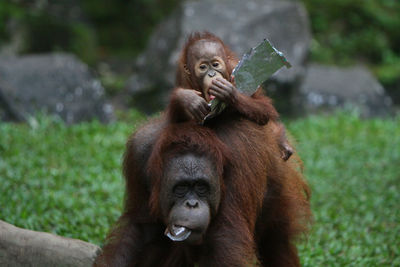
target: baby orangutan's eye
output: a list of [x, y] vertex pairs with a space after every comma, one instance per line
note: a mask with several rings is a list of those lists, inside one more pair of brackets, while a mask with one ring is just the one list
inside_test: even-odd
[[204, 64], [203, 64], [199, 66], [200, 70], [204, 70], [203, 71], [207, 69], [207, 66]]

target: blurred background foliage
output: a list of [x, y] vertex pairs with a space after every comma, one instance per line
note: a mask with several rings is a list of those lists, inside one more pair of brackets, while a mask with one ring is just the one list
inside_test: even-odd
[[32, 53], [52, 51], [65, 51], [72, 52], [91, 65], [107, 57], [134, 57], [144, 48], [148, 38], [155, 25], [164, 17], [170, 13], [180, 0], [171, 0], [167, 1], [159, 0], [117, 0], [113, 1], [103, 0], [72, 0], [68, 1], [26, 0], [6, 0], [0, 2], [0, 42], [7, 42], [23, 34], [24, 43], [19, 47], [21, 53]]
[[309, 13], [314, 40], [311, 47], [311, 59], [318, 62], [331, 64], [348, 65], [360, 62], [368, 65], [376, 75], [385, 88], [393, 94], [399, 94], [400, 86], [400, 1], [396, 0], [338, 0], [330, 1], [308, 0], [303, 0]]
[[[8, 42], [19, 35], [23, 35], [25, 41], [20, 48], [22, 53], [30, 53], [60, 50], [73, 52], [88, 63], [93, 64], [102, 59], [109, 57], [134, 57], [143, 50], [154, 27], [166, 16], [177, 7], [182, 0], [119, 0], [112, 1], [102, 0], [72, 0], [68, 1], [28, 0], [6, 0], [0, 2], [0, 42]], [[400, 74], [400, 0], [337, 0], [331, 1], [303, 0], [309, 13], [314, 40], [312, 45], [311, 58], [316, 61], [325, 63], [346, 65], [361, 61], [371, 66], [382, 82], [387, 85], [399, 80]]]
[[[67, 51], [76, 54], [83, 60], [93, 66], [104, 60], [121, 60], [127, 63], [132, 61], [144, 48], [152, 31], [159, 22], [174, 10], [182, 0], [117, 0], [113, 1], [101, 0], [72, 0], [68, 1], [28, 0], [6, 0], [0, 2], [0, 43], [12, 42], [19, 53], [32, 53], [52, 51]], [[348, 65], [360, 62], [369, 66], [390, 94], [400, 94], [400, 0], [337, 0], [333, 1], [303, 0], [310, 17], [312, 30], [314, 37], [311, 49], [311, 60], [327, 64]]]

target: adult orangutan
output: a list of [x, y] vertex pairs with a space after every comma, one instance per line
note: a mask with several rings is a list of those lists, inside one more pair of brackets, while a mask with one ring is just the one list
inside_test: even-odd
[[[152, 149], [150, 155], [138, 152], [138, 142], [141, 138], [140, 131], [129, 139], [125, 156], [124, 167], [126, 182], [126, 196], [124, 212], [108, 237], [102, 252], [97, 259], [94, 266], [174, 266], [224, 267], [241, 266], [299, 266], [299, 260], [296, 249], [293, 243], [295, 236], [304, 231], [310, 214], [308, 198], [309, 190], [302, 178], [298, 164], [293, 158], [284, 162], [279, 156], [279, 148], [271, 127], [250, 127], [248, 119], [233, 124], [233, 130], [218, 136], [213, 129], [197, 125], [193, 122], [173, 123], [163, 128]], [[145, 164], [147, 171], [143, 172]]]
[[[235, 59], [218, 38], [207, 33], [192, 36], [183, 50], [177, 75], [177, 86], [172, 95], [170, 104], [164, 116], [149, 123], [133, 134], [128, 141], [124, 161], [124, 174], [126, 181], [126, 194], [124, 212], [107, 238], [103, 251], [96, 260], [95, 266], [217, 266], [299, 266], [299, 259], [293, 242], [295, 237], [305, 230], [310, 216], [309, 203], [309, 190], [302, 177], [298, 160], [295, 155], [289, 160], [282, 160], [282, 128], [276, 121], [278, 117], [268, 98], [263, 97], [260, 90], [250, 98], [234, 91], [234, 84], [227, 82]], [[198, 48], [206, 55], [217, 54], [226, 68], [220, 80], [211, 82], [208, 90], [201, 84], [205, 79], [192, 76], [194, 69], [190, 58], [196, 54]], [[207, 112], [203, 101], [209, 100], [212, 94], [230, 105], [225, 111], [202, 126], [197, 124], [196, 120], [202, 119]], [[207, 76], [219, 76], [215, 72]], [[193, 98], [200, 93], [201, 97]]]

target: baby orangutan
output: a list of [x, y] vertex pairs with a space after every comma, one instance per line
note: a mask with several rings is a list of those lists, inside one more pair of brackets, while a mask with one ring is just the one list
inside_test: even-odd
[[264, 125], [269, 122], [278, 140], [281, 156], [284, 160], [288, 160], [293, 153], [293, 149], [286, 138], [285, 129], [279, 121], [279, 116], [272, 103], [271, 99], [263, 94], [261, 87], [251, 96], [244, 95], [237, 90], [232, 72], [238, 61], [236, 57], [233, 53], [219, 38], [208, 32], [196, 33], [190, 36], [181, 53], [177, 71], [176, 86], [172, 93], [168, 111], [169, 120], [173, 122], [181, 122], [189, 120], [195, 120], [200, 123], [204, 120], [205, 116], [210, 112], [209, 101], [216, 98], [222, 101], [228, 105], [225, 111], [217, 117], [205, 122], [206, 126], [212, 127], [217, 124], [212, 121], [223, 119], [228, 113], [229, 119], [233, 116], [245, 118], [260, 125]]

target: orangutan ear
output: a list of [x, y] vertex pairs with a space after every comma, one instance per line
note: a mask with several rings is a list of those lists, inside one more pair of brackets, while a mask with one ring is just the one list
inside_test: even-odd
[[185, 73], [188, 73], [186, 74], [191, 75], [191, 73], [186, 64], [183, 65], [183, 66]]

